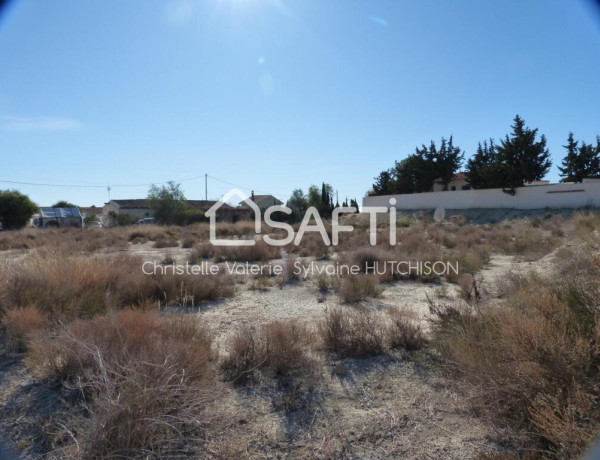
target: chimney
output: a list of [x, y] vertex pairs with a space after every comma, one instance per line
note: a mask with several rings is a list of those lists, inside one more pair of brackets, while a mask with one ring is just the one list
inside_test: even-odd
[[255, 202], [253, 201], [255, 201], [255, 197], [253, 189], [251, 192], [251, 201]]

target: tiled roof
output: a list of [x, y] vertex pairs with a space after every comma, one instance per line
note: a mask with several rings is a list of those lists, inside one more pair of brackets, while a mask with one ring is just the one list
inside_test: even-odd
[[[459, 172], [452, 178], [452, 182], [453, 181], [467, 180], [467, 175], [463, 172]], [[442, 179], [440, 178], [436, 178], [435, 181], [437, 183], [442, 183]]]

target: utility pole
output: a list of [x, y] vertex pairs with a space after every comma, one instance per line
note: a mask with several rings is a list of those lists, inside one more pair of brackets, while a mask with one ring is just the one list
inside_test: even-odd
[[207, 201], [208, 197], [207, 199], [207, 173], [205, 173], [205, 200]]
[[109, 203], [111, 200], [111, 194], [110, 196], [111, 188], [109, 184], [107, 185], [108, 199]]

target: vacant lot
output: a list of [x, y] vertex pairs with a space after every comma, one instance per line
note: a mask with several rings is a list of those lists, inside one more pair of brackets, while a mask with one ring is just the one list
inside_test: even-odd
[[[567, 219], [551, 215], [479, 226], [452, 220], [439, 223], [400, 216], [397, 223], [397, 245], [389, 245], [389, 226], [382, 222], [377, 229], [378, 246], [369, 246], [368, 222], [358, 215], [348, 219], [356, 231], [342, 235], [339, 247], [325, 247], [318, 234], [307, 235], [299, 246], [273, 248], [260, 241], [248, 249], [210, 246], [206, 225], [183, 227], [125, 227], [112, 229], [28, 230], [0, 233], [0, 305], [2, 328], [0, 367], [0, 438], [13, 441], [6, 448], [33, 458], [261, 458], [265, 457], [349, 458], [572, 458], [585, 450], [598, 428], [598, 306], [600, 302], [600, 220], [593, 214], [579, 214]], [[422, 263], [438, 261], [458, 265], [458, 273], [398, 272], [388, 262]], [[218, 233], [225, 238], [256, 238], [249, 222], [221, 226]], [[356, 274], [334, 271], [339, 266], [358, 266]], [[197, 273], [175, 271], [177, 267], [197, 267]], [[144, 273], [143, 264], [159, 268], [151, 274]], [[235, 262], [245, 270], [230, 270]]]

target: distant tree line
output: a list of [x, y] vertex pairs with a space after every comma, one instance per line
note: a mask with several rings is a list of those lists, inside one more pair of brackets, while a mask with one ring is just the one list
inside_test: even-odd
[[[475, 189], [501, 188], [507, 193], [514, 194], [516, 188], [541, 179], [546, 175], [552, 166], [545, 135], [538, 136], [538, 128], [532, 129], [526, 127], [524, 119], [517, 115], [514, 120], [511, 133], [497, 144], [492, 139], [479, 144], [476, 152], [466, 163], [466, 174], [469, 185]], [[415, 153], [398, 162], [390, 169], [383, 171], [376, 177], [369, 195], [378, 195], [416, 193], [432, 191], [435, 180], [440, 182], [446, 191], [450, 181], [463, 166], [464, 154], [459, 147], [454, 145], [452, 136], [447, 140], [442, 137], [439, 148], [432, 140], [429, 147], [424, 146], [416, 149]], [[559, 168], [563, 182], [580, 182], [585, 178], [600, 178], [600, 136], [596, 140], [596, 146], [575, 140], [571, 132], [565, 148], [568, 152]]]
[[165, 185], [160, 186], [152, 185], [148, 191], [147, 200], [148, 207], [154, 211], [154, 217], [159, 224], [170, 225], [187, 225], [198, 222], [208, 221], [203, 211], [195, 209], [189, 206], [186, 198], [180, 184], [170, 181]]
[[449, 183], [462, 165], [464, 154], [459, 147], [454, 145], [453, 136], [447, 140], [442, 137], [439, 149], [433, 140], [428, 147], [424, 145], [420, 148], [415, 148], [415, 153], [398, 162], [390, 169], [382, 172], [376, 177], [370, 195], [398, 194], [428, 192], [432, 190], [435, 179], [439, 179], [446, 190]]
[[585, 178], [596, 178], [600, 177], [600, 136], [596, 136], [596, 145], [588, 144], [583, 141], [575, 141], [573, 133], [570, 131], [566, 146], [562, 146], [567, 150], [567, 154], [562, 161], [562, 166], [559, 166], [560, 173], [563, 182], [581, 182]]
[[[147, 198], [149, 207], [154, 210], [154, 216], [158, 224], [177, 225], [185, 225], [196, 222], [207, 221], [204, 212], [190, 208], [179, 183], [170, 182], [160, 187], [154, 185], [150, 187]], [[306, 211], [310, 206], [315, 207], [323, 218], [330, 218], [334, 209], [341, 206], [336, 200], [334, 204], [334, 191], [331, 185], [323, 182], [321, 186], [311, 185], [306, 195], [301, 189], [295, 189], [285, 205], [293, 211], [291, 215], [278, 212], [271, 215], [274, 220], [297, 222], [302, 220]], [[353, 206], [358, 209], [358, 203], [355, 199], [343, 201], [342, 206]], [[135, 222], [124, 222], [123, 225], [130, 224]]]
[[[291, 197], [286, 201], [286, 206], [292, 210], [292, 213], [288, 220], [294, 222], [301, 221], [305, 214], [306, 210], [310, 207], [315, 207], [322, 218], [330, 218], [334, 209], [340, 207], [339, 201], [333, 202], [333, 187], [329, 184], [323, 182], [321, 187], [314, 185], [310, 186], [306, 195], [302, 189], [295, 189], [292, 193]], [[358, 210], [358, 204], [356, 199], [350, 199], [349, 203], [347, 199], [340, 205], [343, 207], [354, 207]]]

